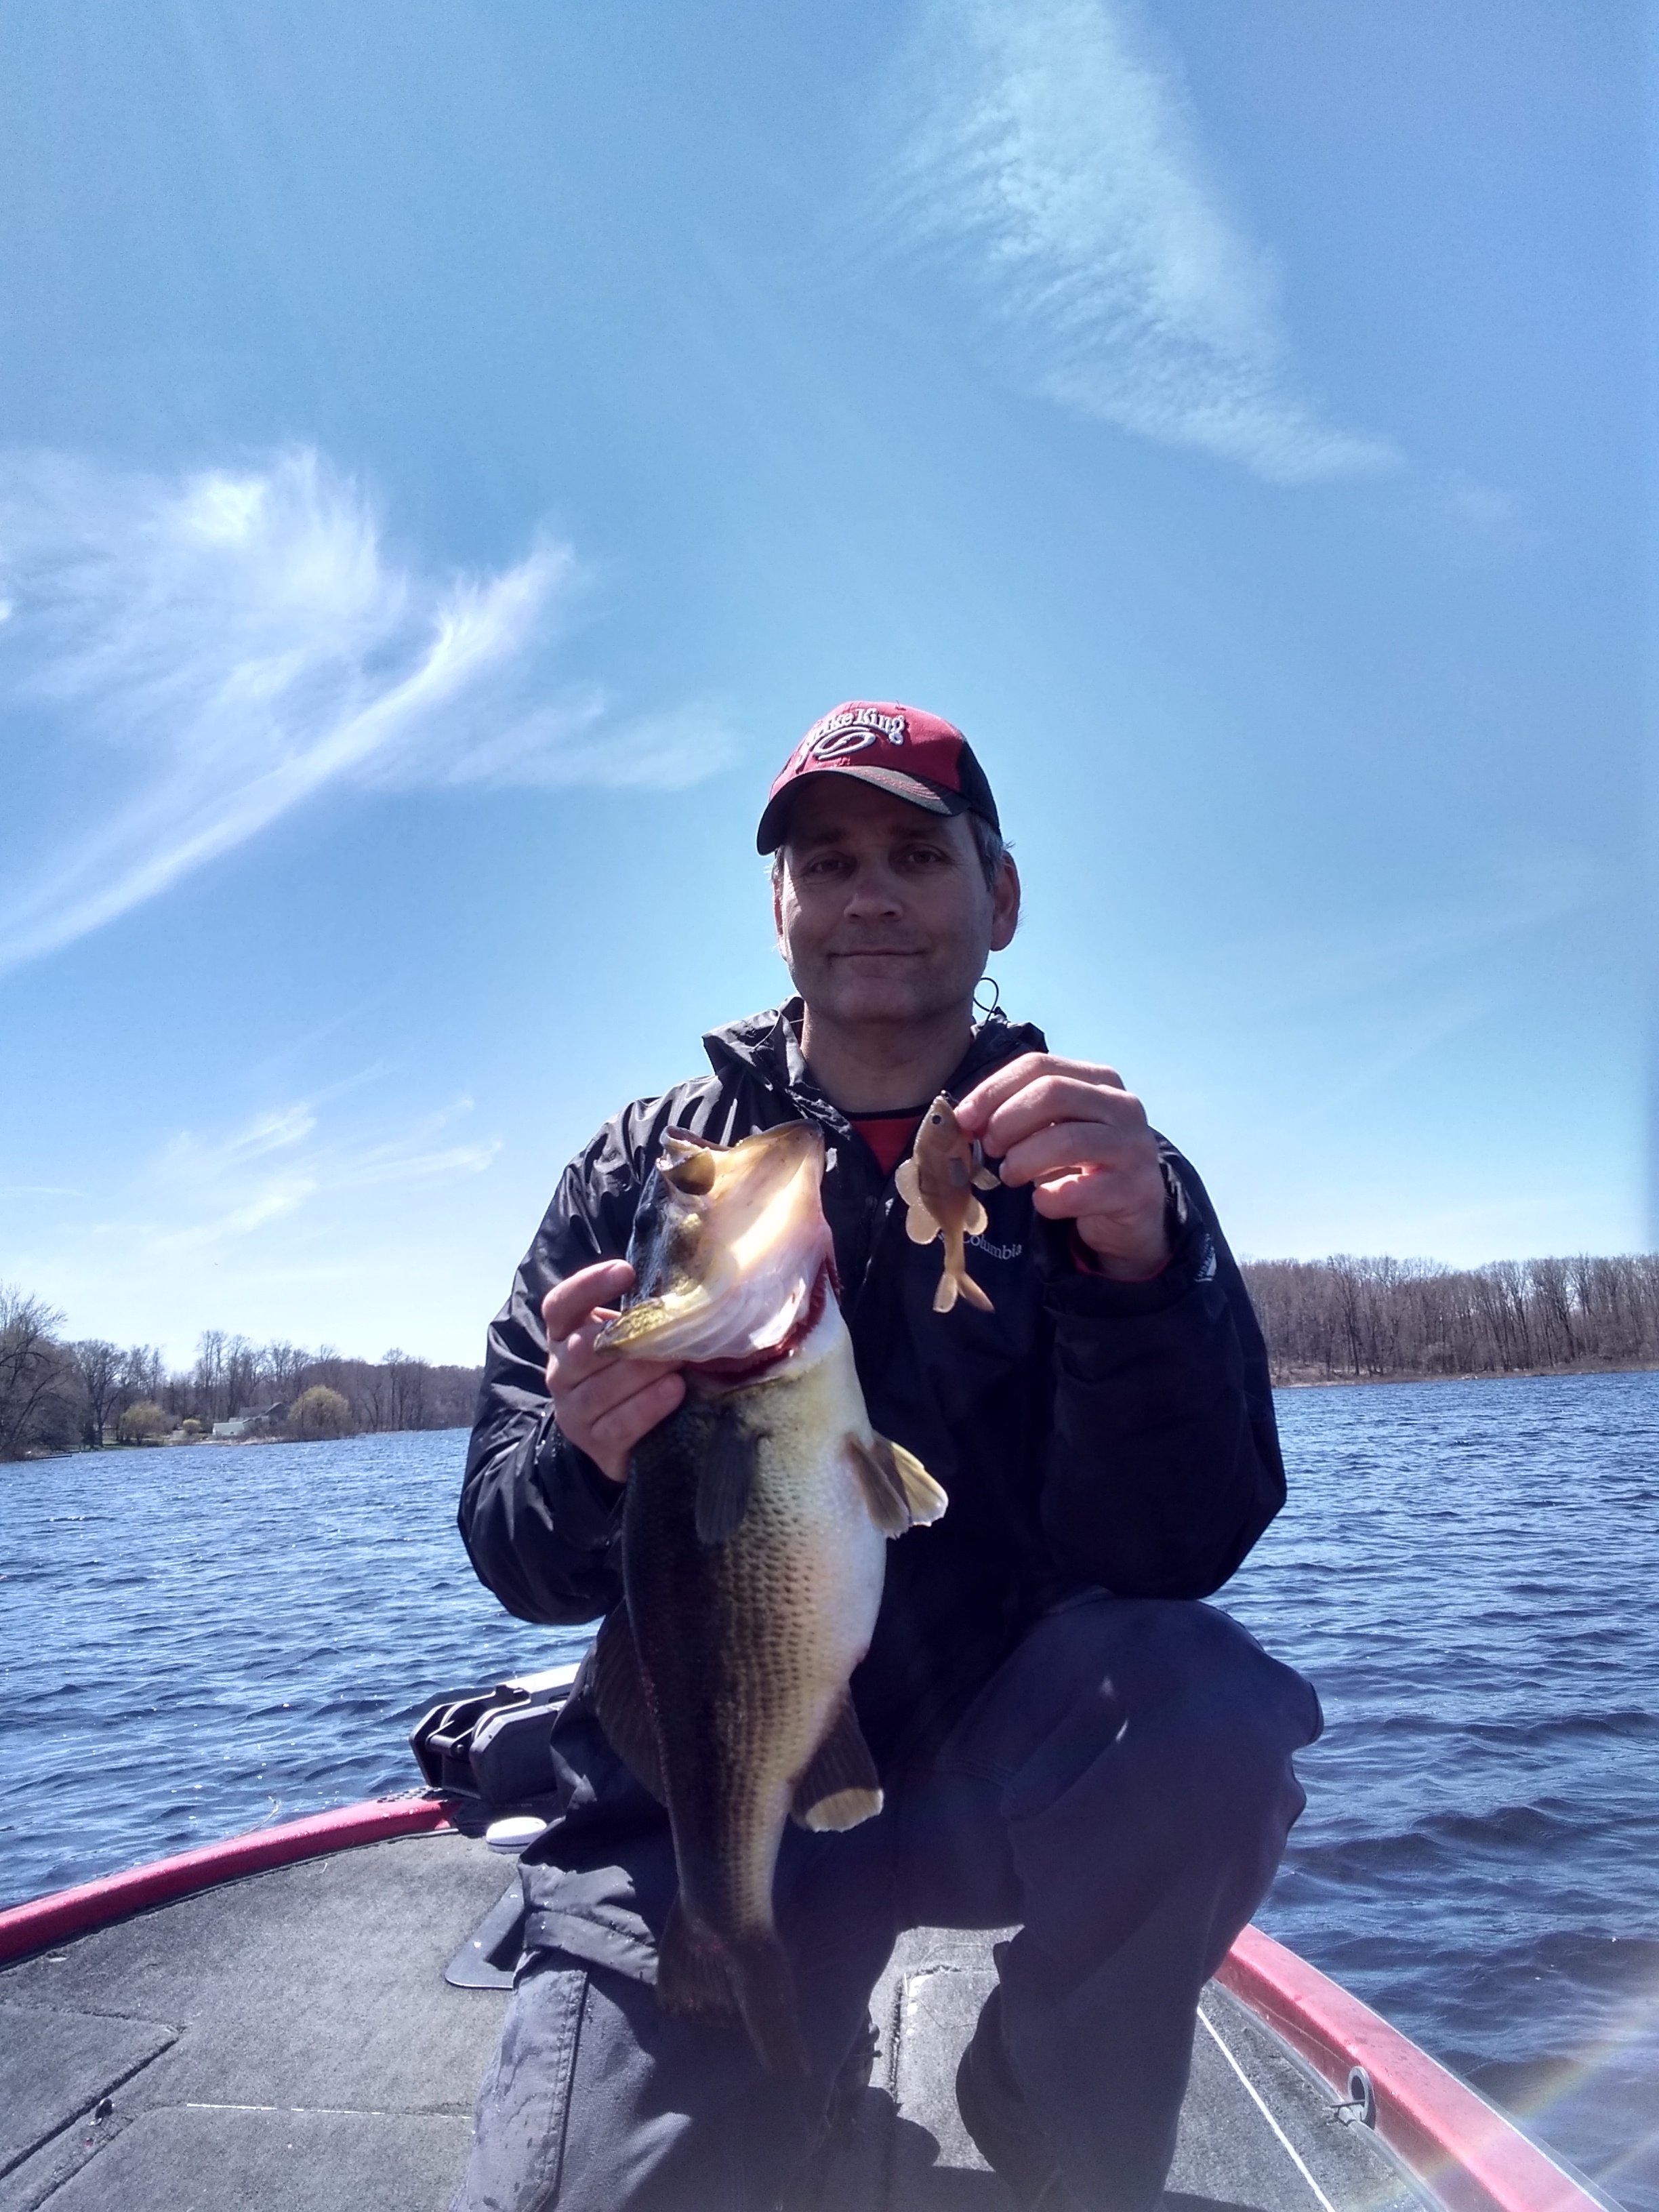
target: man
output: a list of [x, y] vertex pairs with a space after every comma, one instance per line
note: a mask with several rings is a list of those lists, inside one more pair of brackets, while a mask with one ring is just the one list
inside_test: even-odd
[[[567, 1624], [597, 1618], [621, 1596], [617, 1535], [631, 1449], [684, 1395], [673, 1370], [595, 1352], [599, 1322], [633, 1279], [622, 1254], [662, 1132], [677, 1125], [724, 1144], [791, 1117], [812, 1121], [827, 1140], [823, 1201], [872, 1424], [917, 1454], [950, 1496], [944, 1520], [891, 1546], [881, 1614], [853, 1695], [887, 1791], [883, 1814], [844, 1835], [786, 1834], [775, 1890], [816, 2075], [806, 2096], [761, 2074], [738, 2022], [665, 2017], [648, 1985], [675, 1879], [665, 1819], [610, 1747], [586, 1698], [574, 1700], [553, 1735], [562, 1813], [524, 1862], [528, 1946], [458, 2205], [471, 2212], [757, 2212], [776, 2203], [822, 2135], [836, 2083], [867, 2050], [867, 1996], [904, 1926], [1017, 1927], [957, 2078], [965, 2124], [1024, 2205], [1138, 2212], [1158, 2203], [1172, 2154], [1200, 1989], [1265, 1892], [1302, 1801], [1290, 1759], [1320, 1726], [1311, 1689], [1200, 1600], [1231, 1575], [1285, 1497], [1265, 1358], [1248, 1298], [1200, 1182], [1110, 1068], [1054, 1058], [1036, 1030], [973, 1014], [986, 958], [1013, 937], [1021, 890], [986, 777], [958, 730], [902, 704], [849, 702], [813, 726], [773, 785], [757, 840], [774, 858], [775, 927], [798, 998], [705, 1039], [713, 1073], [623, 1111], [569, 1167], [495, 1324], [459, 1516], [479, 1576], [521, 1618]], [[994, 1310], [932, 1311], [940, 1248], [912, 1243], [892, 1179], [927, 1104], [943, 1088], [1000, 1173], [968, 1258]]]

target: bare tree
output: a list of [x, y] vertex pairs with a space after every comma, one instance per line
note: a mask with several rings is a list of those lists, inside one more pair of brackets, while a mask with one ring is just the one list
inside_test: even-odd
[[239, 1334], [228, 1339], [223, 1348], [221, 1387], [224, 1413], [215, 1418], [231, 1418], [251, 1407], [258, 1390], [259, 1376], [258, 1358], [253, 1346], [246, 1338]]
[[85, 1397], [84, 1442], [91, 1448], [101, 1447], [112, 1411], [117, 1415], [121, 1409], [117, 1401], [125, 1362], [124, 1355], [114, 1344], [99, 1339], [76, 1341], [69, 1347]]
[[199, 1340], [193, 1374], [191, 1379], [194, 1391], [194, 1409], [198, 1418], [204, 1418], [210, 1425], [222, 1417], [226, 1348], [228, 1340], [226, 1331], [214, 1328], [204, 1331]]
[[261, 1379], [275, 1401], [291, 1401], [303, 1387], [303, 1380], [312, 1362], [312, 1355], [287, 1341], [274, 1341], [264, 1346], [257, 1356]]
[[138, 1346], [129, 1348], [124, 1354], [118, 1387], [119, 1397], [128, 1404], [143, 1401], [159, 1402], [167, 1384], [165, 1359], [159, 1347]]
[[71, 1418], [76, 1381], [73, 1365], [55, 1334], [64, 1317], [38, 1297], [26, 1295], [14, 1286], [0, 1285], [0, 1460], [20, 1458], [33, 1446], [66, 1441], [74, 1435]]
[[1492, 1373], [1659, 1363], [1659, 1255], [1494, 1261], [1477, 1269], [1453, 1270], [1424, 1261], [1339, 1255], [1322, 1261], [1253, 1261], [1243, 1269], [1268, 1345], [1275, 1382], [1333, 1378], [1340, 1370], [1352, 1376]]

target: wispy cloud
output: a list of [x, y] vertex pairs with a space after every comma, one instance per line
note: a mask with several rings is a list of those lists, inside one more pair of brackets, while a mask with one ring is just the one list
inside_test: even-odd
[[1504, 990], [1513, 988], [1512, 970], [1526, 942], [1608, 903], [1615, 890], [1604, 864], [1588, 853], [1564, 845], [1510, 855], [1504, 866], [1484, 869], [1461, 887], [1459, 896], [1337, 921], [1310, 921], [1256, 939], [1236, 939], [1213, 964], [1218, 986], [1229, 998], [1246, 988], [1259, 1013], [1288, 1020], [1303, 1015], [1323, 1024], [1336, 1005], [1351, 1010], [1364, 1001], [1419, 1000], [1427, 990], [1453, 988], [1476, 973], [1504, 972]]
[[471, 1100], [464, 1098], [388, 1133], [335, 1136], [325, 1133], [318, 1102], [302, 1100], [265, 1111], [218, 1135], [182, 1130], [169, 1139], [140, 1177], [131, 1215], [98, 1225], [93, 1235], [118, 1234], [124, 1249], [161, 1258], [246, 1240], [264, 1227], [323, 1201], [336, 1208], [345, 1194], [378, 1187], [423, 1184], [482, 1173], [501, 1149], [497, 1138], [461, 1138], [457, 1128], [472, 1111]]
[[1146, 437], [1209, 451], [1276, 482], [1296, 483], [1387, 469], [1399, 458], [1386, 442], [1328, 426], [1297, 392], [1270, 258], [1248, 237], [1209, 176], [1185, 94], [1153, 59], [1128, 8], [1106, 0], [932, 0], [902, 70], [905, 131], [899, 202], [911, 233], [947, 250], [1002, 326], [1015, 374], [1057, 402]]
[[732, 747], [711, 710], [694, 706], [647, 718], [621, 716], [601, 689], [559, 684], [549, 659], [579, 584], [572, 549], [543, 538], [515, 565], [483, 575], [426, 574], [393, 557], [366, 494], [313, 450], [298, 448], [258, 467], [164, 478], [113, 471], [58, 456], [0, 456], [0, 761], [14, 796], [71, 778], [78, 794], [72, 829], [52, 835], [0, 894], [0, 969], [57, 948], [125, 913], [330, 786], [688, 786], [725, 763]]
[[68, 1313], [73, 1333], [165, 1344], [173, 1360], [182, 1360], [205, 1325], [313, 1343], [319, 1336], [369, 1349], [399, 1339], [448, 1357], [472, 1357], [476, 1320], [498, 1296], [497, 1275], [518, 1232], [485, 1227], [501, 1200], [490, 1170], [503, 1146], [465, 1095], [435, 1106], [407, 1103], [404, 1075], [383, 1067], [284, 1097], [241, 1117], [155, 1133], [139, 1152], [82, 1191], [6, 1197], [7, 1270]]

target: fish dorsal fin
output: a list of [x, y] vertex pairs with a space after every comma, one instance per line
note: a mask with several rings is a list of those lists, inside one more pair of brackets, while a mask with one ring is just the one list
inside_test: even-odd
[[915, 1523], [931, 1523], [944, 1513], [947, 1502], [945, 1492], [912, 1453], [878, 1434], [867, 1443], [849, 1435], [848, 1448], [874, 1523], [885, 1534], [896, 1536]]
[[660, 1802], [666, 1802], [659, 1747], [626, 1604], [618, 1604], [601, 1624], [593, 1650], [594, 1697], [600, 1723], [610, 1743], [638, 1780]]
[[696, 1531], [700, 1542], [708, 1547], [726, 1540], [741, 1523], [748, 1510], [758, 1455], [759, 1437], [743, 1426], [735, 1408], [728, 1403], [720, 1409], [699, 1468], [695, 1507]]
[[1000, 1178], [996, 1172], [982, 1163], [976, 1169], [972, 1178], [974, 1187], [982, 1191], [1000, 1186]]
[[826, 1736], [795, 1787], [791, 1814], [798, 1824], [811, 1830], [845, 1830], [880, 1812], [884, 1798], [878, 1771], [850, 1700], [845, 1697]]
[[970, 1200], [969, 1209], [964, 1218], [964, 1234], [968, 1236], [980, 1236], [984, 1234], [988, 1225], [988, 1217], [982, 1203], [976, 1198]]
[[909, 1205], [914, 1206], [921, 1202], [918, 1166], [912, 1154], [902, 1161], [895, 1172], [895, 1186], [899, 1194]]

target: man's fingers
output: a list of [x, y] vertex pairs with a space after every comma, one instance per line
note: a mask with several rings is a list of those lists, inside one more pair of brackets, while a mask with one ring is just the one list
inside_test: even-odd
[[586, 1320], [599, 1305], [619, 1298], [634, 1283], [634, 1269], [626, 1261], [613, 1260], [596, 1262], [568, 1276], [544, 1297], [541, 1311], [548, 1341], [551, 1346], [568, 1337]]
[[684, 1398], [685, 1388], [683, 1375], [676, 1371], [659, 1376], [588, 1424], [586, 1449], [608, 1472], [617, 1468], [613, 1480], [624, 1472], [627, 1455], [647, 1433], [675, 1410]]
[[550, 1385], [556, 1398], [560, 1427], [570, 1434], [574, 1426], [588, 1426], [609, 1416], [617, 1407], [678, 1370], [664, 1364], [597, 1354], [591, 1366], [579, 1368], [575, 1363], [561, 1358], [553, 1362]]
[[1147, 1124], [1139, 1100], [1129, 1093], [1091, 1084], [1073, 1076], [1046, 1074], [1024, 1087], [995, 1109], [981, 1135], [986, 1151], [994, 1158], [1006, 1157], [1024, 1139], [1050, 1126], [1103, 1127], [1117, 1141], [1146, 1136]]
[[1044, 1182], [1073, 1170], [1085, 1170], [1103, 1176], [1146, 1181], [1148, 1187], [1159, 1179], [1156, 1144], [1143, 1125], [1121, 1128], [1106, 1122], [1070, 1121], [1042, 1126], [1010, 1147], [999, 1161], [1000, 1179], [1009, 1186]]
[[1077, 1219], [1085, 1215], [1097, 1215], [1128, 1219], [1141, 1211], [1132, 1193], [1111, 1188], [1111, 1178], [1101, 1173], [1079, 1170], [1037, 1184], [1032, 1193], [1033, 1206], [1039, 1213], [1050, 1219]]
[[1085, 1063], [1049, 1054], [1025, 1054], [994, 1071], [964, 1097], [957, 1108], [957, 1119], [974, 1134], [984, 1136], [987, 1123], [1000, 1106], [1030, 1085], [1050, 1077], [1073, 1078], [1093, 1091], [1122, 1091], [1122, 1079], [1115, 1069], [1103, 1064]]

